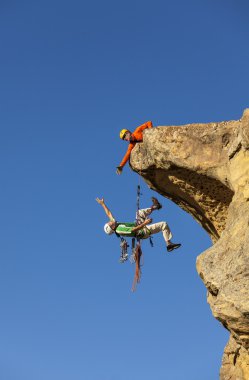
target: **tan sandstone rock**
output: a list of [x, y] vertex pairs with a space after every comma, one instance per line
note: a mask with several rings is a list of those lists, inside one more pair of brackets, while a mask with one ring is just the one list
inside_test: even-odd
[[194, 217], [210, 235], [214, 245], [197, 258], [197, 270], [208, 290], [208, 300], [214, 316], [231, 332], [231, 338], [225, 350], [219, 379], [226, 380], [249, 380], [249, 374], [249, 243], [249, 109], [245, 109], [242, 119], [237, 121], [219, 122], [203, 124], [191, 124], [180, 126], [162, 126], [144, 131], [144, 142], [136, 145], [131, 156], [131, 166], [133, 170], [140, 173], [151, 188], [174, 202]]

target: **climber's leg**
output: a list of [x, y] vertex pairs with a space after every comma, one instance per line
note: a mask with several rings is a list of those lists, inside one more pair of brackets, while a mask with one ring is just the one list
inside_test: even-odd
[[166, 243], [167, 247], [167, 251], [169, 252], [180, 247], [182, 245], [180, 244], [175, 244], [171, 242], [172, 236], [172, 234], [168, 225], [166, 222], [157, 222], [159, 223], [152, 224], [147, 226], [146, 229], [148, 229], [151, 235], [159, 232], [161, 231], [163, 235], [163, 237]]
[[151, 208], [147, 208], [145, 209], [141, 209], [137, 211], [136, 215], [136, 219], [139, 223], [140, 225], [143, 221], [144, 222], [148, 215], [150, 215], [153, 210]]
[[159, 222], [157, 223], [151, 224], [146, 227], [150, 232], [152, 234], [159, 233], [157, 232], [162, 232], [163, 236], [164, 239], [167, 245], [170, 244], [170, 239], [172, 239], [172, 234], [168, 225], [166, 222]]

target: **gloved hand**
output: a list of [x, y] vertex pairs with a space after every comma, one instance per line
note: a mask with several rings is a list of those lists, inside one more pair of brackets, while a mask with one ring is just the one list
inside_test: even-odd
[[118, 165], [116, 172], [116, 174], [121, 175], [122, 173], [123, 167], [119, 166]]

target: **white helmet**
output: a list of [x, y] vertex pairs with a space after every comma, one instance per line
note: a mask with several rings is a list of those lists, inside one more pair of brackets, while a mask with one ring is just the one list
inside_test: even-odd
[[114, 230], [110, 227], [109, 223], [106, 223], [104, 226], [104, 230], [106, 234], [110, 235], [114, 233]]

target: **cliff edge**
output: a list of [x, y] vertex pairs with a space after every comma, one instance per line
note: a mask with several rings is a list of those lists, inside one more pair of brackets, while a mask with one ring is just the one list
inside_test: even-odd
[[220, 380], [249, 380], [249, 374], [249, 109], [245, 109], [241, 119], [237, 121], [230, 121], [201, 124], [190, 124], [179, 126], [161, 126], [144, 131], [143, 143], [136, 145], [132, 152], [130, 164], [133, 170], [139, 173], [151, 188], [177, 204], [195, 218], [209, 234], [213, 242], [213, 246], [197, 257], [197, 270], [208, 291], [208, 300], [213, 314], [231, 334], [230, 339], [224, 352], [220, 374]]

